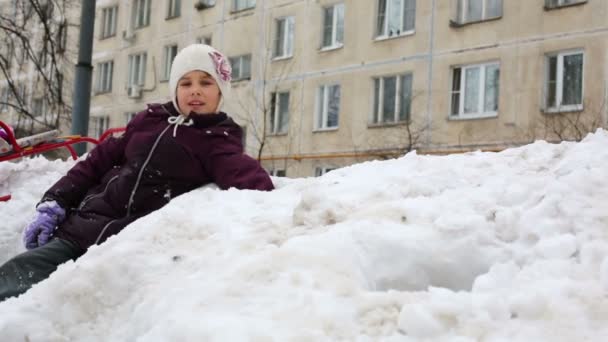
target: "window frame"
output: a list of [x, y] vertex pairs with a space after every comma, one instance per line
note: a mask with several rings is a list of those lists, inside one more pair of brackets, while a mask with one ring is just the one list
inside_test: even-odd
[[[454, 120], [488, 118], [497, 117], [500, 109], [500, 72], [501, 66], [499, 60], [492, 60], [492, 61], [477, 63], [457, 65], [450, 68], [451, 78], [449, 115], [449, 119]], [[466, 98], [466, 70], [474, 69], [478, 68], [480, 69], [478, 89], [479, 90], [477, 107], [478, 111], [473, 113], [465, 113], [464, 111]], [[495, 99], [497, 107], [495, 111], [485, 111], [485, 107], [486, 77], [487, 68], [491, 66], [497, 66], [499, 73], [497, 84], [496, 99]], [[453, 109], [455, 92], [454, 87], [454, 78], [457, 69], [460, 69], [460, 79], [458, 83], [459, 87], [458, 91], [458, 113], [454, 113]], [[479, 111], [481, 107], [482, 111]]]
[[[341, 3], [336, 3], [329, 6], [323, 7], [322, 12], [323, 20], [321, 34], [321, 50], [324, 51], [336, 49], [340, 48], [344, 46], [344, 38], [345, 30], [344, 32], [345, 18], [345, 6], [344, 2], [339, 2]], [[331, 36], [330, 43], [326, 45], [325, 39], [326, 29], [328, 28], [328, 24], [326, 22], [327, 17], [325, 12], [330, 9], [332, 9]], [[338, 36], [340, 26], [339, 25], [339, 21], [341, 19], [341, 41]], [[341, 12], [337, 10], [341, 6]], [[339, 17], [341, 13], [341, 18]]]
[[[144, 28], [150, 25], [151, 11], [151, 0], [134, 0], [133, 6], [132, 19], [134, 29], [139, 29]], [[143, 4], [143, 8], [139, 7]]]
[[271, 169], [267, 171], [270, 176], [277, 177], [287, 177], [285, 169]]
[[110, 61], [105, 61], [97, 63], [97, 71], [96, 76], [97, 78], [95, 86], [95, 94], [103, 94], [112, 92], [113, 74], [113, 68], [114, 60], [108, 60]]
[[[395, 34], [389, 34], [389, 17], [387, 14], [390, 12], [392, 4], [391, 0], [376, 0], [376, 10], [374, 34], [374, 40], [383, 40], [406, 36], [414, 34], [416, 29], [416, 15], [417, 9], [416, 4], [416, 0], [400, 0], [399, 23], [400, 21], [399, 33]], [[409, 9], [414, 11], [413, 19], [413, 23], [411, 23], [411, 28], [403, 27], [405, 26], [406, 6], [407, 1], [413, 9]], [[380, 10], [382, 6], [379, 4], [384, 1], [384, 12], [381, 16]], [[382, 28], [382, 32], [380, 32], [380, 23], [381, 17], [383, 23]]]
[[9, 106], [8, 102], [9, 94], [10, 90], [8, 86], [6, 86], [0, 88], [0, 113], [4, 113], [9, 112]]
[[181, 0], [167, 0], [167, 8], [165, 20], [168, 20], [180, 17], [181, 15]]
[[[251, 79], [251, 62], [252, 54], [244, 54], [236, 56], [232, 57], [229, 57], [230, 64], [232, 68], [232, 82], [238, 81], [249, 80]], [[246, 64], [248, 68], [248, 74], [243, 76], [243, 68]], [[248, 61], [248, 65], [244, 62]]]
[[124, 115], [125, 122], [125, 126], [132, 120], [133, 120], [138, 113], [137, 111], [133, 112], [125, 112]]
[[100, 39], [105, 39], [110, 38], [116, 36], [117, 27], [118, 9], [118, 5], [102, 8], [101, 33]]
[[[407, 123], [411, 118], [412, 114], [413, 92], [413, 72], [405, 72], [401, 73], [372, 77], [372, 86], [373, 90], [372, 101], [372, 111], [368, 126], [372, 127], [379, 126], [395, 125]], [[395, 92], [395, 100], [393, 117], [393, 121], [386, 121], [384, 113], [385, 84], [387, 79], [394, 78], [396, 79]], [[405, 114], [405, 119], [400, 119], [400, 109], [402, 108], [403, 102], [400, 95], [403, 88], [404, 80], [409, 77], [409, 89], [408, 93], [409, 97], [408, 105], [408, 109]], [[376, 93], [376, 82], [379, 81], [378, 90]]]
[[[280, 60], [289, 58], [293, 57], [294, 46], [295, 38], [295, 16], [287, 16], [283, 17], [275, 18], [275, 25], [273, 53], [273, 60]], [[279, 26], [283, 26], [282, 27], [284, 34], [281, 44], [281, 54], [279, 54], [279, 42], [281, 41], [278, 36], [279, 32]]]
[[[488, 11], [489, 7], [486, 2], [493, 0], [482, 0], [481, 16], [478, 20], [477, 18], [473, 19], [468, 18], [469, 14], [466, 9], [467, 9], [469, 1], [476, 1], [474, 0], [456, 0], [455, 17], [451, 20], [450, 25], [454, 27], [458, 27], [466, 25], [500, 19], [504, 13], [504, 1], [500, 0], [500, 14], [495, 16], [488, 16]], [[461, 7], [461, 11], [462, 12], [458, 13], [458, 7]]]
[[172, 63], [174, 59], [178, 52], [178, 43], [168, 44], [163, 47], [163, 60], [161, 77], [160, 81], [162, 82], [169, 81]]
[[238, 12], [248, 10], [256, 7], [256, 0], [232, 0], [231, 2], [232, 4], [231, 9], [232, 7], [232, 12]]
[[[139, 52], [132, 54], [128, 55], [128, 65], [127, 84], [129, 88], [135, 85], [143, 87], [145, 83], [147, 62], [147, 52]], [[136, 72], [133, 65], [135, 58], [139, 58], [139, 66]], [[135, 77], [138, 80], [134, 80]], [[141, 62], [143, 58], [143, 63]]]
[[330, 172], [335, 170], [339, 168], [338, 167], [330, 166], [316, 166], [314, 170], [314, 177], [320, 177]]
[[[289, 131], [289, 119], [290, 113], [289, 109], [291, 98], [290, 91], [286, 90], [287, 91], [278, 91], [270, 93], [270, 109], [271, 111], [269, 117], [269, 135], [287, 135]], [[281, 95], [287, 94], [287, 104], [285, 116], [285, 129], [281, 131], [280, 123], [282, 115], [281, 108]]]
[[[340, 108], [341, 96], [341, 85], [338, 83], [330, 83], [328, 84], [324, 84], [317, 87], [316, 95], [315, 108], [315, 112], [313, 126], [313, 132], [318, 131], [330, 131], [339, 129]], [[338, 87], [337, 121], [335, 126], [328, 126], [329, 108], [329, 89], [333, 87]], [[321, 125], [319, 124], [321, 121]]]
[[[584, 49], [571, 49], [567, 50], [563, 50], [551, 53], [545, 55], [543, 97], [543, 111], [547, 113], [555, 113], [564, 112], [581, 111], [584, 109], [585, 79], [585, 53]], [[580, 54], [582, 59], [581, 64], [581, 75], [580, 84], [581, 82], [580, 93], [581, 103], [578, 104], [560, 105], [559, 104], [563, 98], [564, 87], [563, 76], [564, 67], [563, 63], [564, 57], [578, 55]], [[557, 57], [556, 76], [555, 102], [553, 106], [549, 106], [548, 102], [548, 96], [550, 67], [549, 60], [553, 57]]]
[[89, 128], [88, 132], [90, 136], [97, 138], [101, 137], [102, 134], [109, 129], [110, 125], [110, 118], [107, 114], [103, 116], [91, 116], [89, 120]]

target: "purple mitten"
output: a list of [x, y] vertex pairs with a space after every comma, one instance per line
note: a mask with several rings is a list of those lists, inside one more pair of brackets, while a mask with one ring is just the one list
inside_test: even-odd
[[65, 210], [54, 201], [49, 201], [39, 204], [36, 209], [37, 214], [25, 229], [24, 238], [24, 244], [27, 249], [31, 249], [42, 246], [49, 242], [57, 225], [65, 219]]

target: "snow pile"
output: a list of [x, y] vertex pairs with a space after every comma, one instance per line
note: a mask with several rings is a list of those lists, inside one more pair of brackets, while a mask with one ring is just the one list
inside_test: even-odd
[[[599, 130], [579, 143], [550, 144], [541, 142], [499, 153], [473, 153], [445, 156], [421, 156], [411, 153], [397, 160], [364, 163], [333, 171], [320, 178], [274, 179], [278, 189], [270, 193], [202, 188], [179, 197], [162, 209], [135, 222], [117, 236], [92, 249], [79, 260], [61, 266], [57, 272], [23, 296], [0, 303], [0, 335], [8, 341], [477, 341], [606, 341], [608, 335], [608, 132]], [[19, 234], [40, 196], [72, 164], [35, 159], [16, 164], [0, 163], [1, 190], [13, 193], [13, 200], [0, 205], [0, 262], [21, 248]]]

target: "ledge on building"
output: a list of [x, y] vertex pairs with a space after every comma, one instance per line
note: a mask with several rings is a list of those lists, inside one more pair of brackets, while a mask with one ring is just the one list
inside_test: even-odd
[[489, 113], [471, 114], [467, 116], [460, 116], [448, 115], [448, 121], [461, 121], [474, 120], [491, 119], [498, 118], [498, 112], [493, 112]]
[[459, 21], [452, 19], [450, 19], [449, 26], [453, 28], [460, 28], [468, 26], [487, 22], [496, 21], [502, 19], [503, 15], [500, 16], [472, 21], [459, 22]]
[[324, 46], [320, 48], [319, 47], [319, 52], [327, 52], [334, 51], [340, 49], [341, 49], [345, 46], [344, 45], [342, 42], [341, 44], [339, 44], [328, 46]]
[[541, 112], [544, 114], [550, 114], [548, 115], [554, 114], [567, 113], [580, 112], [584, 111], [584, 107], [581, 103], [580, 105], [574, 105], [558, 107], [542, 108], [541, 107]]
[[333, 132], [338, 131], [339, 127], [337, 125], [336, 127], [322, 128], [314, 128], [312, 132], [315, 133], [322, 133]]
[[395, 35], [385, 36], [378, 36], [374, 37], [373, 41], [379, 42], [394, 39], [401, 38], [414, 35], [415, 33], [415, 29], [411, 30], [405, 31]]

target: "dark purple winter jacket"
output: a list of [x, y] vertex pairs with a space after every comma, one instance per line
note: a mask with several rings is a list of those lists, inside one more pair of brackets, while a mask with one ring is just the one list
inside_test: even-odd
[[91, 151], [85, 160], [79, 162], [44, 194], [43, 200], [55, 200], [68, 211], [67, 219], [58, 226], [55, 236], [73, 242], [84, 251], [93, 244], [98, 244], [120, 231], [131, 222], [162, 207], [175, 197], [209, 183], [215, 183], [222, 189], [230, 188], [260, 190], [273, 190], [273, 185], [267, 173], [258, 162], [243, 153], [241, 128], [225, 114], [191, 115], [194, 124], [190, 126], [169, 124], [168, 117], [179, 115], [170, 103], [148, 105], [148, 110], [139, 113], [129, 124], [123, 136], [106, 140]]

